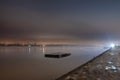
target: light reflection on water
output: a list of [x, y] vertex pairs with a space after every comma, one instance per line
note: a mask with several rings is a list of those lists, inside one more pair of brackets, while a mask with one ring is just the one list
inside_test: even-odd
[[[101, 47], [89, 47], [69, 46], [50, 47], [49, 47], [44, 46], [40, 47], [0, 47], [0, 65], [3, 65], [1, 66], [0, 67], [0, 80], [54, 80], [58, 77], [59, 77], [64, 74], [79, 66], [84, 63], [96, 56], [105, 51], [105, 49]], [[71, 54], [70, 56], [63, 58], [58, 59], [54, 58], [45, 58], [44, 55], [46, 53], [52, 53], [55, 52], [70, 52]]]

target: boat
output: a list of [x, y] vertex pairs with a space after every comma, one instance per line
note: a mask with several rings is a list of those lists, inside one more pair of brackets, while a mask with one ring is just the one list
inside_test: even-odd
[[45, 53], [45, 57], [54, 58], [59, 58], [66, 57], [71, 55], [71, 53], [66, 53], [58, 52], [54, 52], [56, 53], [46, 54]]

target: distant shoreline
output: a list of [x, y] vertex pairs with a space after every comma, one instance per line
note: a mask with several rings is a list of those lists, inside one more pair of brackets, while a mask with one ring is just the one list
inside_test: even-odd
[[52, 47], [56, 46], [54, 47], [65, 46], [74, 46], [87, 47], [98, 47], [94, 45], [77, 45], [65, 44], [45, 44], [47, 45], [40, 44], [36, 45], [32, 44], [23, 44], [25, 45], [19, 44], [0, 44], [1, 47], [13, 46], [17, 46], [20, 47], [18, 46], [22, 47], [26, 46], [31, 47], [38, 46], [42, 47], [43, 46], [50, 47], [54, 46]]

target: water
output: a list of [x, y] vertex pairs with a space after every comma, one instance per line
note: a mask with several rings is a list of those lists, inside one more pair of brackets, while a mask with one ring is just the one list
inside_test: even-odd
[[[89, 47], [71, 46], [61, 46], [57, 47], [0, 47], [0, 80], [54, 80], [59, 77], [68, 72], [72, 70], [86, 62], [90, 60], [94, 57], [98, 55], [106, 50], [108, 50], [101, 47]], [[48, 53], [52, 53], [54, 52], [70, 52], [71, 54], [70, 56], [62, 58], [57, 59], [55, 58], [46, 58], [45, 59], [44, 54]]]

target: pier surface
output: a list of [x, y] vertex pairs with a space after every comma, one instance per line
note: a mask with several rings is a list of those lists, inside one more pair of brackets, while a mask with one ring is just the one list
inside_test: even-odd
[[113, 48], [107, 51], [100, 55], [88, 62], [79, 67], [72, 71], [68, 73], [57, 79], [55, 80], [120, 80], [120, 47], [117, 47]]

